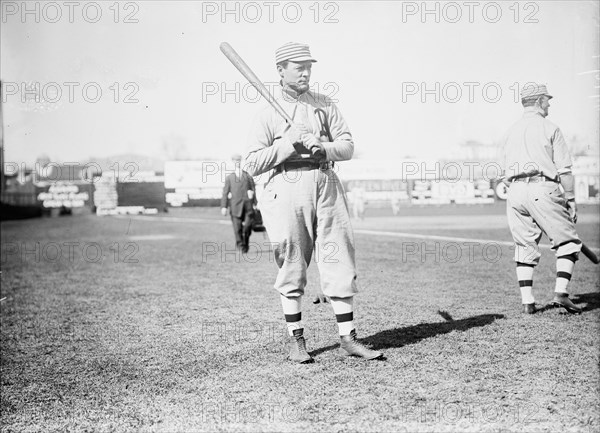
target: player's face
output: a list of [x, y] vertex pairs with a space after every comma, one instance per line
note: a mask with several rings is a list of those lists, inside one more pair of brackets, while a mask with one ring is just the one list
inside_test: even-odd
[[288, 62], [286, 68], [279, 67], [279, 73], [284, 85], [286, 85], [290, 87], [300, 94], [309, 90], [311, 73], [312, 62], [308, 61], [296, 63], [294, 62]]
[[544, 117], [548, 115], [550, 105], [549, 100], [551, 99], [546, 96], [541, 96], [539, 100], [539, 105], [542, 111], [543, 111]]

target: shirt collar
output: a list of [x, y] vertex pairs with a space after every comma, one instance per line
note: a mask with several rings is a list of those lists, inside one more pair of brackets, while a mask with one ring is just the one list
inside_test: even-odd
[[303, 97], [303, 95], [307, 95], [308, 91], [300, 94], [298, 94], [295, 90], [288, 86], [284, 86], [282, 82], [280, 80], [282, 98], [286, 101], [289, 102], [294, 103], [300, 101]]
[[539, 115], [543, 117], [543, 110], [540, 108], [536, 106], [530, 106], [524, 108], [524, 116], [528, 116], [528, 117], [536, 115]]

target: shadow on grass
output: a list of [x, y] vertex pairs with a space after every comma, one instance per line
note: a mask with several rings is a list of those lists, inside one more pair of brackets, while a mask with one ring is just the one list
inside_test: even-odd
[[[573, 303], [582, 309], [582, 312], [592, 311], [596, 309], [600, 308], [600, 292], [591, 292], [587, 293], [578, 295], [573, 295], [571, 299]], [[560, 314], [569, 315], [570, 313], [564, 310], [560, 306], [555, 305], [550, 302], [537, 310], [537, 313], [544, 312], [549, 310], [560, 309]], [[587, 304], [583, 307], [579, 304], [583, 303]]]
[[583, 312], [590, 311], [600, 308], [600, 292], [592, 292], [578, 295], [573, 295], [572, 300], [575, 304], [585, 303], [587, 304], [582, 310]]
[[[401, 328], [397, 328], [383, 331], [360, 340], [370, 345], [372, 349], [377, 350], [389, 348], [397, 348], [411, 344], [415, 344], [422, 340], [455, 331], [465, 331], [472, 328], [485, 326], [491, 324], [497, 319], [501, 319], [506, 316], [499, 314], [488, 314], [470, 317], [465, 319], [458, 320], [454, 320], [444, 311], [441, 315], [447, 320], [446, 322], [432, 323], [427, 323]], [[340, 345], [336, 344], [311, 351], [311, 355], [315, 356], [320, 354], [337, 348]]]

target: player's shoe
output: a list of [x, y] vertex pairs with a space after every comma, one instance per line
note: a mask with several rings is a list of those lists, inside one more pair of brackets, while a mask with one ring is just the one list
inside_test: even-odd
[[348, 336], [341, 336], [340, 353], [344, 356], [354, 356], [363, 358], [368, 360], [383, 359], [384, 357], [384, 353], [370, 349], [361, 343], [357, 341], [355, 328], [354, 328]]
[[555, 293], [554, 299], [551, 303], [552, 306], [564, 308], [566, 311], [572, 314], [581, 314], [583, 310], [577, 306], [569, 299], [568, 294], [562, 293]]
[[314, 359], [310, 356], [306, 350], [306, 344], [305, 340], [303, 336], [303, 328], [299, 329], [293, 330], [293, 335], [289, 339], [289, 350], [288, 359], [294, 362], [303, 364], [308, 363], [313, 363]]
[[528, 314], [534, 314], [537, 312], [541, 310], [537, 308], [536, 309], [535, 303], [530, 303], [532, 304], [523, 304], [523, 313]]

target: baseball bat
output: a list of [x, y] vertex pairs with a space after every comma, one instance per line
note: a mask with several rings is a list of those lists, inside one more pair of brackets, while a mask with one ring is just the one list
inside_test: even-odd
[[270, 104], [286, 121], [290, 125], [294, 124], [292, 119], [283, 108], [274, 98], [262, 82], [229, 43], [224, 42], [220, 44], [220, 49], [222, 52], [228, 59], [248, 81]]
[[591, 262], [595, 264], [599, 264], [600, 260], [596, 254], [588, 247], [584, 244], [582, 242], [582, 246], [581, 251]]
[[[595, 264], [599, 264], [600, 260], [596, 254], [586, 245], [582, 242], [581, 248], [581, 252], [593, 263]], [[578, 220], [575, 218], [573, 222], [575, 223]]]

